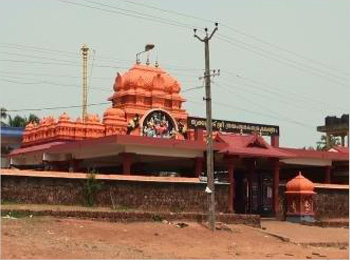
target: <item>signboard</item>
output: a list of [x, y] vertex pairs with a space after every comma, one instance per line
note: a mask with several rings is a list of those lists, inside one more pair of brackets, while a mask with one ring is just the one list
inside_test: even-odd
[[[229, 132], [249, 134], [254, 133], [261, 133], [261, 135], [270, 136], [275, 135], [279, 136], [279, 126], [272, 125], [258, 124], [239, 122], [232, 121], [218, 120], [213, 119], [212, 122], [213, 131]], [[204, 118], [192, 117], [188, 117], [187, 126], [188, 129], [206, 129], [206, 119]]]

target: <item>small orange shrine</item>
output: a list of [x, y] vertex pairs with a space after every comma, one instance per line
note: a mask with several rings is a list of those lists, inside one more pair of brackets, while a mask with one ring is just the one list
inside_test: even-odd
[[299, 171], [299, 175], [289, 181], [286, 185], [286, 191], [285, 193], [287, 197], [287, 204], [288, 210], [286, 214], [288, 221], [295, 222], [314, 222], [313, 197], [314, 194], [317, 194], [313, 191], [314, 189], [314, 185], [311, 181], [306, 178]]

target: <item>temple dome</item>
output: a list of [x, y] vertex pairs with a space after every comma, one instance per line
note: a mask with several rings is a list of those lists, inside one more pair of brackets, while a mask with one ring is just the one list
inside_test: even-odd
[[[118, 74], [115, 82], [114, 91], [126, 90], [132, 88], [141, 88], [146, 89], [150, 91], [154, 89], [161, 91], [168, 92], [173, 92], [179, 93], [181, 88], [179, 82], [175, 78], [171, 76], [165, 71], [161, 68], [149, 65], [145, 65], [135, 64], [131, 69], [122, 75]], [[176, 88], [172, 87], [177, 84]]]
[[309, 180], [302, 175], [300, 171], [299, 174], [299, 175], [288, 182], [287, 181], [286, 188], [286, 193], [303, 193], [314, 194], [313, 189], [314, 191], [314, 184]]
[[108, 117], [123, 118], [125, 117], [125, 112], [123, 110], [116, 108], [111, 107], [111, 108], [106, 109], [104, 113], [104, 117]]

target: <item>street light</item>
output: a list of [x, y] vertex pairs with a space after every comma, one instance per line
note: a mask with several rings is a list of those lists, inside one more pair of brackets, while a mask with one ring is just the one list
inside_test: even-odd
[[145, 50], [140, 52], [136, 54], [136, 64], [140, 64], [140, 62], [139, 55], [145, 52], [152, 50], [155, 46], [154, 44], [148, 44], [145, 46]]

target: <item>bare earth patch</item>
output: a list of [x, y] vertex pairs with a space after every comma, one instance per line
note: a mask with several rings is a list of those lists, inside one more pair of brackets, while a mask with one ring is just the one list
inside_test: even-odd
[[213, 233], [200, 224], [187, 221], [188, 226], [180, 228], [173, 224], [158, 222], [130, 223], [114, 223], [98, 221], [47, 217], [36, 217], [30, 218], [26, 217], [17, 219], [1, 219], [1, 258], [6, 259], [13, 258], [50, 259], [63, 259], [130, 258], [166, 258], [170, 259], [187, 258], [276, 258], [293, 259], [297, 258], [334, 259], [348, 259], [349, 255], [348, 247], [343, 248], [325, 247], [309, 247], [282, 241], [263, 232], [259, 229], [241, 225], [228, 225], [231, 231], [221, 230]]

